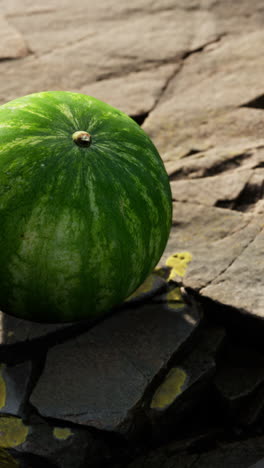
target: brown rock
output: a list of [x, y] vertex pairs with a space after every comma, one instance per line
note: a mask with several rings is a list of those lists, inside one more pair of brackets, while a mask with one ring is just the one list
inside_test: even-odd
[[[262, 117], [261, 111], [257, 109], [237, 108], [263, 94], [261, 83], [263, 60], [259, 58], [259, 51], [264, 37], [262, 31], [255, 31], [254, 33], [246, 34], [231, 38], [225, 37], [213, 48], [204, 51], [204, 53], [191, 55], [185, 62], [180, 72], [170, 83], [159, 104], [144, 123], [144, 128], [154, 140], [158, 148], [162, 153], [188, 140], [193, 142], [194, 146], [201, 143], [214, 144], [225, 144], [231, 140], [238, 142], [244, 141], [248, 143], [248, 138], [263, 139], [263, 134], [260, 130]], [[251, 71], [254, 66], [254, 75]]]
[[4, 59], [19, 58], [24, 57], [29, 54], [29, 50], [24, 39], [18, 31], [0, 14], [0, 59]]
[[90, 95], [111, 105], [132, 116], [147, 113], [151, 111], [171, 76], [176, 73], [180, 66], [180, 63], [174, 65], [170, 64], [158, 67], [154, 69], [132, 73], [121, 77], [111, 78], [89, 84], [80, 88], [79, 92]]

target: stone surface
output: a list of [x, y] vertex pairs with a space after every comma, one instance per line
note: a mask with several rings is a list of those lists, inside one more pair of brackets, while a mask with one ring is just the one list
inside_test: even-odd
[[[89, 329], [92, 324], [90, 321], [82, 321], [80, 324], [76, 323], [57, 323], [53, 324], [45, 323], [38, 323], [17, 318], [6, 314], [0, 311], [0, 345], [4, 346], [22, 344], [27, 344], [41, 340], [44, 342], [51, 344], [58, 341], [59, 336], [64, 339], [86, 329]], [[127, 302], [131, 301], [131, 303], [138, 302], [149, 298], [163, 289], [166, 288], [166, 280], [156, 274], [151, 274], [145, 281], [126, 301]]]
[[55, 333], [60, 331], [64, 329], [68, 329], [72, 326], [68, 324], [46, 324], [36, 323], [26, 320], [19, 319], [6, 314], [0, 311], [0, 345], [11, 345], [28, 342], [35, 339], [43, 338], [51, 336]]
[[[209, 154], [201, 152], [178, 159], [173, 173], [176, 178], [171, 184], [174, 202], [173, 221], [173, 226], [168, 244], [160, 263], [164, 262], [167, 257], [177, 250], [189, 252], [192, 258], [183, 281], [184, 286], [199, 291], [202, 296], [236, 308], [254, 316], [263, 317], [264, 304], [262, 275], [263, 265], [262, 261], [263, 239], [263, 178], [264, 172], [260, 165], [263, 155], [261, 148], [244, 153], [235, 152], [230, 159], [214, 155], [211, 150], [207, 151], [212, 154], [211, 169], [208, 163]], [[214, 175], [209, 175], [215, 168], [218, 173]], [[250, 263], [250, 275], [248, 266]]]
[[257, 463], [253, 465], [252, 464], [250, 468], [263, 468], [264, 466], [264, 458], [263, 458], [257, 462]]
[[7, 413], [17, 416], [21, 416], [24, 414], [25, 410], [24, 406], [27, 400], [30, 381], [32, 373], [32, 363], [28, 361], [14, 366], [2, 364], [0, 369], [1, 373], [0, 380], [0, 415]]
[[208, 330], [203, 330], [198, 342], [192, 352], [184, 359], [178, 362], [177, 367], [172, 366], [160, 386], [156, 390], [152, 398], [150, 405], [152, 412], [160, 413], [168, 410], [168, 408], [173, 406], [173, 412], [177, 419], [177, 414], [186, 412], [186, 407], [190, 410], [192, 406], [197, 404], [199, 400], [199, 394], [204, 393], [207, 383], [214, 374], [215, 366], [214, 355], [224, 339], [225, 333], [223, 329], [219, 328], [211, 328]]
[[[231, 142], [247, 142], [248, 138], [262, 139], [261, 124], [262, 114], [260, 109], [253, 109], [239, 108], [256, 97], [263, 94], [261, 79], [264, 58], [260, 58], [258, 51], [263, 39], [263, 31], [256, 31], [248, 34], [234, 36], [231, 42], [227, 34], [215, 47], [209, 47], [204, 54], [194, 54], [185, 60], [184, 66], [170, 83], [155, 109], [144, 123], [144, 127], [157, 145], [161, 152], [165, 152], [169, 149], [188, 140], [196, 144], [224, 145], [226, 141]], [[254, 74], [250, 73], [254, 65]]]
[[[110, 453], [106, 444], [91, 433], [79, 427], [68, 427], [65, 425], [48, 424], [39, 417], [34, 417], [34, 421], [28, 425], [28, 431], [25, 440], [14, 447], [14, 456], [19, 460], [23, 454], [28, 466], [37, 467], [42, 459], [48, 463], [53, 463], [58, 468], [70, 468], [74, 467], [79, 468], [83, 467], [86, 462], [91, 466], [103, 466], [104, 462], [109, 458]], [[31, 458], [33, 454], [35, 457], [33, 466]]]
[[[174, 11], [165, 10], [152, 14], [147, 12], [121, 15], [116, 17], [113, 21], [84, 21], [85, 34], [81, 38], [78, 34], [78, 21], [84, 22], [82, 16], [70, 26], [77, 32], [73, 32], [73, 39], [68, 39], [69, 32], [65, 28], [70, 22], [62, 20], [61, 29], [54, 18], [61, 15], [61, 10], [51, 14], [53, 24], [47, 36], [47, 18], [42, 15], [31, 16], [33, 26], [36, 30], [32, 36], [32, 28], [25, 27], [24, 34], [33, 52], [33, 56], [26, 59], [19, 66], [19, 95], [23, 95], [42, 90], [55, 89], [78, 91], [84, 87], [101, 79], [117, 76], [123, 76], [136, 71], [152, 69], [155, 73], [156, 67], [168, 63], [178, 63], [186, 53], [212, 42], [217, 37], [211, 12], [195, 12], [191, 15], [181, 9]], [[18, 96], [17, 85], [12, 78], [18, 71], [15, 63], [0, 64], [0, 71], [3, 82], [0, 94], [0, 102], [4, 102]], [[58, 46], [59, 31], [61, 35], [61, 46]], [[68, 21], [72, 16], [72, 8], [68, 13]], [[205, 27], [199, 28], [202, 20]], [[166, 87], [166, 77], [162, 87]], [[47, 51], [47, 42], [51, 43]], [[135, 104], [131, 112], [135, 113]]]
[[29, 50], [25, 41], [22, 35], [12, 26], [10, 24], [1, 14], [0, 17], [0, 60], [7, 59], [24, 57], [29, 54]]
[[43, 416], [66, 420], [103, 429], [124, 432], [130, 426], [133, 410], [139, 403], [152, 380], [167, 364], [172, 357], [191, 337], [199, 322], [199, 316], [196, 310], [182, 306], [176, 309], [161, 304], [155, 305], [147, 304], [140, 307], [123, 310], [119, 316], [114, 316], [90, 331], [64, 344], [56, 346], [48, 352], [45, 368], [32, 394], [30, 401]]
[[[146, 411], [152, 423], [153, 436], [158, 440], [164, 440], [171, 434], [180, 434], [185, 432], [187, 427], [192, 428], [196, 423], [192, 418], [192, 413], [198, 409], [198, 413], [197, 418], [200, 418], [200, 409], [205, 421], [208, 409], [210, 405], [210, 391], [216, 367], [215, 356], [222, 344], [225, 337], [225, 331], [220, 327], [211, 327], [208, 329], [202, 329], [191, 351], [183, 359], [177, 360], [176, 364], [172, 364], [169, 371], [152, 396], [149, 407]], [[201, 443], [202, 437], [210, 439], [204, 427], [205, 434], [200, 435], [191, 443]], [[213, 433], [214, 429], [211, 427], [209, 432]], [[203, 412], [200, 408], [204, 408], [205, 414]], [[203, 427], [203, 421], [199, 425]]]
[[105, 79], [91, 83], [80, 88], [77, 92], [93, 96], [111, 105], [132, 116], [136, 116], [148, 113], [153, 109], [167, 83], [180, 67], [180, 63], [174, 64], [167, 64], [155, 68], [155, 74], [152, 69], [129, 73], [124, 76]]

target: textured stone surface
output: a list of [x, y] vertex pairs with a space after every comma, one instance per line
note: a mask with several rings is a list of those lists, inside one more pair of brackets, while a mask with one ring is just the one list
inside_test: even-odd
[[24, 412], [24, 406], [26, 401], [27, 401], [29, 385], [32, 372], [32, 363], [28, 361], [17, 365], [9, 366], [2, 364], [0, 369], [1, 373], [0, 380], [0, 415], [5, 413], [10, 414], [17, 416], [22, 416]]
[[[48, 424], [40, 418], [35, 417], [33, 422], [28, 425], [28, 432], [26, 438], [20, 444], [16, 445], [14, 454], [19, 461], [24, 454], [24, 460], [32, 467], [39, 466], [39, 460], [46, 460], [46, 463], [54, 463], [54, 466], [61, 468], [84, 467], [85, 460], [92, 466], [98, 466], [103, 465], [105, 460], [109, 457], [109, 452], [105, 443], [89, 432], [79, 427], [69, 427], [65, 425], [56, 425], [56, 423]], [[31, 465], [31, 455], [35, 456], [34, 465]]]
[[225, 334], [224, 330], [220, 328], [211, 328], [208, 330], [203, 330], [198, 342], [192, 352], [184, 359], [178, 362], [177, 367], [172, 366], [160, 386], [156, 390], [151, 400], [150, 407], [153, 413], [161, 413], [173, 406], [174, 418], [178, 419], [177, 415], [191, 409], [193, 405], [197, 403], [199, 399], [198, 395], [204, 392], [209, 380], [214, 373], [215, 367], [214, 355], [223, 341]]
[[22, 35], [20, 35], [16, 28], [12, 27], [4, 17], [0, 14], [0, 60], [6, 59], [19, 58], [24, 57], [29, 54], [29, 50], [25, 41]]
[[199, 323], [199, 316], [196, 310], [185, 307], [173, 308], [152, 304], [124, 310], [119, 316], [114, 316], [87, 333], [62, 345], [56, 346], [48, 352], [45, 368], [34, 390], [30, 401], [43, 416], [58, 418], [80, 424], [88, 425], [107, 430], [124, 431], [131, 423], [132, 411], [141, 400], [145, 391], [154, 378], [167, 364], [169, 360], [182, 346], [189, 339]]
[[0, 345], [11, 345], [30, 341], [35, 339], [47, 337], [65, 328], [70, 328], [70, 324], [46, 324], [36, 323], [29, 321], [15, 318], [4, 313], [0, 311]]

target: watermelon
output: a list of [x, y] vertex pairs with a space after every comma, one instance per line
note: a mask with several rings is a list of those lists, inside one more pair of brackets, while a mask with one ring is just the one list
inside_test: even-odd
[[135, 121], [120, 111], [95, 98], [77, 93], [60, 91], [52, 91], [31, 94], [0, 105], [0, 310], [17, 317], [39, 322], [64, 322], [95, 318], [107, 313], [136, 290], [157, 264], [165, 248], [170, 231], [172, 214], [172, 200], [168, 176], [157, 150], [147, 135]]

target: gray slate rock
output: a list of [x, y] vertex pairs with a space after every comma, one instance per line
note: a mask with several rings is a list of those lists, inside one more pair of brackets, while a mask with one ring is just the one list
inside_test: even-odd
[[107, 430], [126, 432], [130, 426], [133, 410], [141, 401], [146, 390], [153, 379], [192, 336], [199, 323], [199, 315], [196, 309], [185, 307], [176, 309], [159, 305], [145, 305], [135, 308], [128, 308], [117, 316], [113, 316], [87, 333], [49, 350], [44, 371], [39, 380], [33, 392], [30, 400], [42, 416], [50, 417]]
[[1, 403], [0, 410], [0, 414], [11, 414], [15, 416], [23, 416], [25, 410], [24, 406], [27, 401], [27, 393], [29, 386], [32, 370], [32, 364], [29, 360], [20, 364], [15, 365], [11, 366], [12, 365], [1, 364], [0, 391], [0, 397]]
[[59, 468], [81, 468], [87, 464], [92, 467], [104, 466], [104, 462], [108, 459], [110, 454], [107, 445], [97, 437], [93, 435], [86, 429], [78, 427], [70, 427], [64, 424], [48, 423], [38, 417], [34, 417], [34, 419], [29, 426], [28, 433], [25, 440], [15, 448], [15, 454], [21, 455], [24, 455], [24, 460], [28, 460], [28, 466], [31, 466], [30, 460], [30, 456], [40, 457], [48, 463], [52, 463]]
[[186, 414], [190, 415], [190, 411], [200, 403], [204, 399], [215, 372], [215, 356], [222, 345], [225, 337], [225, 332], [223, 328], [219, 327], [212, 327], [200, 330], [199, 337], [190, 353], [183, 359], [177, 361], [177, 365], [173, 365], [155, 392], [150, 403], [150, 417], [154, 426], [155, 436], [162, 435], [169, 423], [174, 427], [176, 420], [178, 425], [182, 419], [186, 419]]

